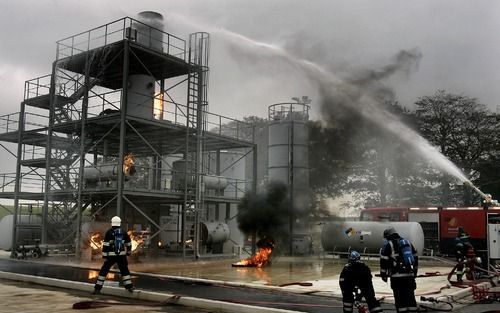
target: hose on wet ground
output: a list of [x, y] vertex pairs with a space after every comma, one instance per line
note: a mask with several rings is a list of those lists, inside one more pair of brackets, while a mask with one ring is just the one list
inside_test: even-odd
[[[138, 303], [127, 302], [123, 301], [115, 301], [93, 300], [89, 300], [87, 301], [82, 301], [74, 303], [72, 307], [73, 309], [78, 310], [101, 308], [113, 306], [126, 305], [128, 306], [133, 305], [137, 305]], [[143, 306], [154, 307], [170, 305], [176, 304], [177, 300], [180, 299], [180, 296], [174, 295], [161, 302], [153, 303], [140, 301], [140, 305]]]

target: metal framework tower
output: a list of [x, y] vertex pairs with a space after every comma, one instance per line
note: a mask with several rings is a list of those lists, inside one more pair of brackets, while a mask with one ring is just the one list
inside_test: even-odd
[[[17, 143], [16, 160], [16, 175], [9, 180], [4, 178], [0, 198], [14, 199], [12, 248], [40, 236], [42, 244], [66, 244], [74, 247], [78, 256], [89, 236], [89, 227], [82, 229], [82, 224], [109, 220], [112, 215], [119, 215], [130, 230], [150, 228], [148, 240], [157, 244], [161, 233], [175, 229], [176, 249], [185, 256], [188, 251], [196, 256], [205, 253], [209, 235], [199, 228], [221, 210], [226, 210], [225, 220], [232, 220], [235, 214], [235, 205], [251, 179], [223, 178], [209, 163], [210, 156], [225, 151], [240, 151], [251, 160], [255, 152], [251, 125], [208, 112], [208, 63], [210, 40], [208, 33], [191, 33], [188, 42], [138, 20], [127, 17], [58, 41], [56, 59], [53, 63], [52, 73], [26, 82], [24, 99], [19, 113], [0, 117], [3, 126], [0, 141]], [[41, 218], [35, 222], [24, 217], [33, 215]]]

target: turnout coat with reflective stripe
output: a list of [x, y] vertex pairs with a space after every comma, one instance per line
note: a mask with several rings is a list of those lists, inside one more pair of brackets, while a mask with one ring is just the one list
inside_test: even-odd
[[124, 255], [122, 256], [130, 255], [131, 251], [131, 241], [130, 237], [126, 232], [122, 230], [123, 236], [121, 247], [117, 254], [115, 250], [115, 230], [117, 227], [108, 230], [105, 235], [103, 243], [102, 254], [103, 257], [108, 257], [113, 256]]

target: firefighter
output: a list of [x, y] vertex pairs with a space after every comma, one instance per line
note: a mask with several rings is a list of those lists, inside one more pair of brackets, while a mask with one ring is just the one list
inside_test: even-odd
[[470, 242], [470, 236], [461, 228], [459, 228], [459, 233], [456, 239], [456, 245], [455, 245], [457, 265], [456, 268], [456, 274], [457, 282], [462, 282], [464, 273], [466, 273], [467, 279], [472, 280], [474, 279], [473, 272], [474, 274], [476, 256], [474, 248]]
[[[412, 243], [402, 238], [393, 227], [385, 230], [383, 234], [385, 241], [384, 245], [381, 250], [380, 261], [380, 276], [385, 283], [390, 277], [390, 285], [394, 295], [396, 308], [397, 312], [418, 312], [415, 296], [416, 282], [415, 278], [418, 270], [418, 259], [417, 252]], [[410, 257], [413, 263], [409, 265], [403, 256], [407, 254], [406, 251], [402, 252], [401, 242], [408, 242]]]
[[131, 293], [134, 289], [128, 267], [127, 256], [130, 256], [131, 252], [131, 240], [129, 236], [121, 227], [121, 218], [115, 215], [111, 220], [111, 228], [106, 232], [103, 243], [102, 255], [105, 260], [100, 270], [99, 275], [96, 281], [93, 294], [99, 294], [102, 288], [107, 275], [111, 267], [116, 263], [118, 266], [122, 277], [122, 281], [126, 289]]
[[[360, 260], [360, 254], [354, 250], [350, 253], [348, 262], [344, 267], [340, 275], [339, 284], [342, 292], [343, 300], [343, 313], [352, 313], [353, 309], [353, 302], [359, 300], [364, 297], [371, 313], [382, 312], [379, 301], [375, 298], [375, 294], [372, 282], [372, 276], [370, 268]], [[359, 289], [360, 294], [356, 293]]]

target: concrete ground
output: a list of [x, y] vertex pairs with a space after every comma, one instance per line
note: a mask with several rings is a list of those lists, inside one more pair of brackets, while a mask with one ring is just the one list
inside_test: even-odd
[[[147, 259], [131, 260], [130, 270], [134, 272], [149, 273], [153, 275], [166, 275], [172, 277], [187, 277], [202, 281], [217, 281], [257, 288], [280, 290], [302, 294], [311, 294], [329, 297], [340, 298], [340, 291], [338, 285], [338, 276], [345, 260], [313, 257], [303, 258], [290, 258], [282, 257], [274, 259], [272, 265], [263, 269], [251, 268], [237, 268], [231, 267], [231, 263], [237, 261], [233, 259], [205, 260], [185, 260], [172, 258], [164, 259]], [[467, 313], [476, 313], [489, 311], [500, 308], [500, 303], [475, 305], [471, 288], [461, 288], [451, 286], [445, 277], [453, 267], [452, 263], [439, 263], [432, 261], [422, 261], [419, 274], [429, 274], [427, 277], [418, 277], [416, 294], [418, 300], [421, 296], [432, 297], [445, 302], [438, 305], [423, 301], [419, 303], [442, 310], [450, 309], [446, 302], [452, 303], [454, 312]], [[53, 290], [48, 287], [31, 285], [29, 291], [24, 291], [23, 302], [30, 303], [39, 303], [50, 298], [50, 294], [54, 293], [56, 301], [50, 303], [55, 306], [48, 312], [65, 312], [71, 309], [72, 303], [93, 299], [90, 295], [83, 293], [66, 290]], [[80, 267], [90, 268], [89, 274], [93, 271], [97, 271], [102, 264], [100, 260], [94, 261], [75, 262], [71, 257], [49, 257], [38, 261], [45, 263], [54, 263]], [[385, 310], [390, 312], [393, 307], [392, 289], [378, 277], [373, 277], [373, 283], [378, 297], [383, 299]], [[132, 303], [130, 307], [121, 305], [111, 307], [125, 313], [124, 308], [137, 312], [203, 312], [203, 310], [186, 308], [187, 311], [168, 311], [185, 308], [173, 307], [142, 307], [138, 310]], [[33, 311], [28, 308], [17, 310], [16, 306], [21, 304], [15, 301], [15, 296], [5, 302], [0, 298], [5, 304], [3, 308], [10, 310], [4, 312], [39, 312], [37, 305], [31, 304]], [[375, 275], [378, 271], [377, 261], [366, 260]], [[105, 309], [92, 309], [92, 312], [105, 312], [109, 312], [109, 308]], [[14, 286], [14, 290], [18, 288], [25, 289], [26, 285]], [[305, 283], [310, 286], [299, 286]], [[106, 295], [105, 300], [110, 299]]]
[[[106, 296], [93, 296], [88, 293], [71, 289], [64, 289], [45, 286], [37, 284], [0, 279], [0, 312], [5, 313], [36, 313], [45, 312], [56, 313], [77, 312], [72, 306], [76, 303], [86, 302], [80, 305], [83, 310], [94, 313], [109, 313], [113, 312], [128, 313], [134, 313], [141, 312], [150, 313], [157, 312], [180, 313], [209, 312], [203, 309], [173, 305], [151, 306], [152, 302], [144, 302], [116, 297]], [[90, 306], [86, 303], [90, 301], [97, 301]]]

